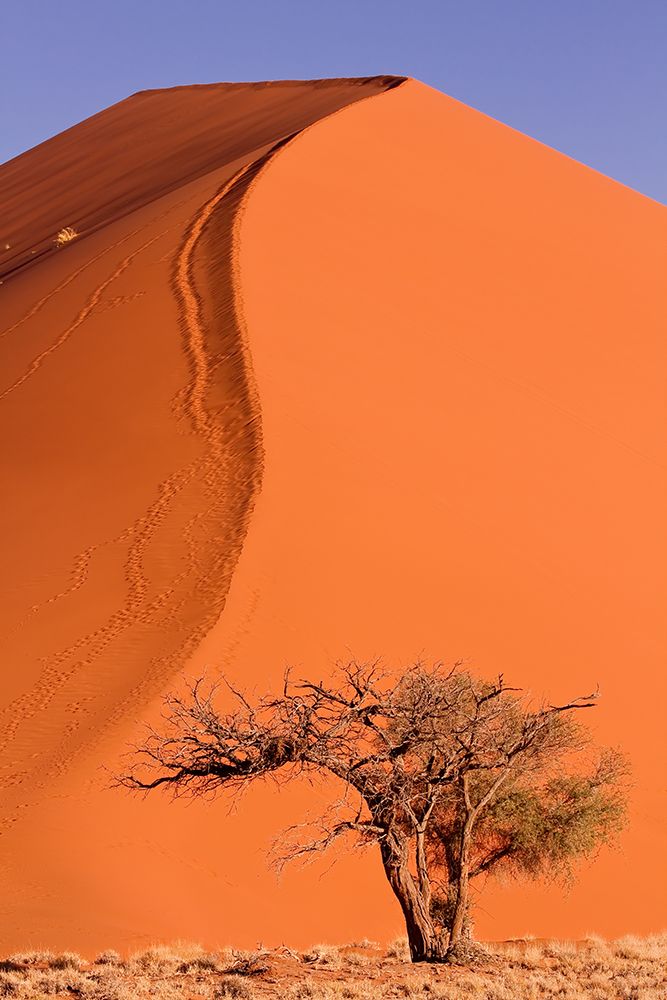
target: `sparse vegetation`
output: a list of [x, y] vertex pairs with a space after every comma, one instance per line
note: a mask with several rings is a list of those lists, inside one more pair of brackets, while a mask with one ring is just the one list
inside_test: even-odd
[[75, 228], [71, 226], [68, 226], [61, 229], [54, 238], [54, 243], [56, 247], [61, 247], [71, 242], [78, 237], [79, 234]]
[[472, 941], [471, 883], [498, 872], [537, 878], [572, 877], [576, 861], [613, 838], [623, 821], [625, 760], [617, 750], [591, 752], [586, 731], [575, 716], [595, 705], [595, 694], [561, 704], [533, 704], [517, 689], [508, 687], [501, 676], [492, 682], [478, 679], [457, 665], [452, 668], [413, 666], [396, 679], [381, 674], [376, 667], [351, 663], [330, 684], [285, 680], [282, 696], [262, 698], [251, 704], [243, 694], [230, 688], [236, 702], [234, 710], [222, 715], [200, 681], [187, 698], [168, 698], [165, 732], [153, 732], [138, 753], [138, 768], [119, 780], [130, 789], [171, 788], [175, 794], [210, 795], [221, 789], [238, 789], [274, 773], [286, 780], [315, 773], [329, 774], [342, 785], [343, 795], [309, 832], [307, 823], [294, 827], [282, 841], [278, 863], [312, 857], [347, 835], [362, 845], [376, 844], [389, 883], [402, 909], [412, 962], [471, 962], [476, 949]]
[[122, 961], [119, 953], [111, 948], [100, 953], [95, 960], [95, 964], [104, 965], [119, 965]]
[[232, 962], [227, 965], [226, 972], [229, 974], [248, 977], [260, 976], [268, 972], [270, 968], [265, 952], [258, 951], [245, 953], [239, 952], [233, 952], [234, 958]]
[[[180, 945], [153, 947], [123, 960], [88, 963], [69, 952], [64, 954], [37, 953], [9, 956], [0, 962], [0, 996], [28, 1000], [54, 996], [75, 996], [85, 1000], [181, 1000], [196, 996], [200, 1000], [291, 998], [295, 1000], [382, 1000], [402, 997], [429, 1000], [614, 1000], [663, 1000], [667, 993], [667, 933], [644, 938], [627, 937], [611, 942], [592, 937], [580, 942], [522, 940], [485, 946], [484, 959], [471, 968], [435, 964], [420, 967], [419, 974], [411, 963], [406, 939], [384, 949], [364, 946], [364, 965], [354, 964], [359, 945], [340, 946], [316, 945], [301, 956], [284, 948], [271, 952], [234, 952], [228, 949], [212, 953], [196, 947]], [[241, 972], [240, 959], [248, 959], [248, 975]], [[262, 958], [265, 971], [259, 972], [253, 957]], [[236, 972], [228, 969], [236, 961]]]
[[233, 976], [224, 975], [214, 989], [213, 995], [215, 999], [220, 998], [239, 998], [239, 1000], [251, 1000], [256, 995], [252, 988], [245, 982]]

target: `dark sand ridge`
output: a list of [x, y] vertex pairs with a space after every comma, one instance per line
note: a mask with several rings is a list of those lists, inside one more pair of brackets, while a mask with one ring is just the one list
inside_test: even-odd
[[[2, 828], [9, 829], [91, 738], [144, 703], [184, 661], [219, 616], [243, 540], [253, 495], [261, 477], [258, 413], [238, 328], [233, 280], [232, 222], [248, 186], [284, 138], [349, 102], [374, 95], [397, 81], [372, 79], [276, 85], [214, 86], [138, 95], [5, 165], [3, 180], [12, 193], [1, 218], [20, 218], [20, 206], [42, 194], [48, 209], [27, 215], [13, 245], [40, 246], [65, 218], [84, 236], [63, 249], [30, 260], [3, 284], [3, 383], [0, 393], [7, 507], [2, 632], [7, 673], [0, 720], [3, 797]], [[89, 144], [106, 168], [100, 208], [99, 179], [90, 181]], [[163, 156], [176, 125], [190, 138], [179, 146], [180, 156]], [[116, 155], [119, 137], [133, 136], [125, 161]], [[147, 100], [153, 134], [142, 150]], [[26, 165], [22, 190], [16, 182], [20, 161]]]
[[0, 279], [21, 269], [34, 258], [52, 252], [54, 235], [68, 225], [84, 235], [210, 172], [301, 129], [347, 104], [398, 85], [402, 78], [382, 77], [336, 80], [263, 82], [247, 84], [212, 84], [139, 92], [0, 166]]

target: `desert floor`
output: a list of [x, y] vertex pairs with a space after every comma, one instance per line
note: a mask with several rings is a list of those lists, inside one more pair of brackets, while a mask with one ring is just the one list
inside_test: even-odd
[[188, 1000], [231, 997], [249, 1000], [275, 997], [320, 1000], [419, 997], [447, 1000], [532, 1000], [555, 997], [565, 1000], [653, 1000], [667, 996], [667, 934], [643, 938], [628, 937], [611, 942], [595, 937], [575, 942], [524, 939], [485, 945], [486, 954], [474, 968], [412, 965], [406, 960], [406, 944], [402, 938], [384, 950], [367, 940], [340, 947], [318, 945], [301, 954], [286, 948], [269, 951], [241, 952], [225, 949], [212, 953], [193, 945], [157, 946], [123, 959], [113, 950], [102, 953], [90, 964], [72, 952], [56, 955], [45, 952], [19, 953], [0, 962], [0, 995], [27, 998], [65, 993], [91, 1000], [127, 1000], [152, 996], [160, 1000]]

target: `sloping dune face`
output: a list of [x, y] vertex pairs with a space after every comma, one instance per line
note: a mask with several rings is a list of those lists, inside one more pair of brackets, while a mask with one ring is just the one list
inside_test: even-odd
[[[283, 827], [319, 810], [336, 790], [328, 786], [253, 789], [231, 813], [228, 802], [174, 804], [163, 798], [135, 799], [109, 787], [104, 771], [158, 711], [160, 690], [204, 669], [259, 690], [281, 683], [284, 667], [323, 677], [336, 659], [384, 657], [390, 667], [419, 657], [468, 658], [473, 668], [556, 698], [602, 688], [592, 724], [598, 741], [623, 745], [633, 760], [632, 818], [620, 851], [604, 853], [565, 897], [558, 888], [500, 887], [485, 895], [476, 930], [480, 936], [614, 934], [660, 927], [667, 879], [659, 837], [666, 817], [656, 792], [666, 761], [658, 733], [666, 706], [662, 612], [667, 595], [664, 511], [664, 209], [422, 85], [385, 79], [259, 88], [274, 101], [284, 87], [285, 105], [263, 104], [252, 87], [252, 128], [242, 103], [213, 111], [213, 87], [141, 95], [77, 128], [137, 107], [136, 140], [145, 132], [145, 100], [160, 100], [160, 137], [104, 186], [114, 197], [57, 190], [57, 212], [14, 213], [3, 286], [3, 453], [9, 465], [4, 638], [2, 945], [95, 948], [177, 937], [244, 945], [388, 936], [401, 930], [399, 915], [372, 854], [345, 855], [327, 875], [317, 866], [276, 879], [265, 868], [264, 852]], [[55, 251], [52, 237], [69, 224], [89, 235]], [[169, 109], [177, 107], [183, 132], [175, 147]], [[239, 149], [239, 119], [250, 141]]]
[[[631, 823], [618, 851], [603, 851], [572, 889], [505, 887], [485, 892], [476, 922], [482, 936], [617, 934], [663, 926], [667, 879], [664, 847], [665, 803], [655, 792], [663, 780], [666, 748], [661, 733], [666, 708], [664, 609], [667, 605], [665, 508], [665, 367], [667, 214], [664, 208], [422, 85], [410, 82], [392, 93], [351, 109], [301, 137], [277, 157], [250, 198], [241, 234], [241, 285], [263, 415], [266, 462], [264, 486], [220, 636], [240, 636], [233, 658], [238, 664], [291, 663], [318, 676], [334, 658], [466, 658], [473, 668], [557, 700], [601, 688], [601, 702], [588, 719], [598, 742], [622, 746], [632, 758]], [[352, 867], [329, 894], [325, 908], [354, 887]], [[637, 859], [650, 859], [650, 875], [637, 872]]]
[[[81, 817], [99, 818], [85, 793], [76, 807], [73, 798], [90, 784], [104, 785], [90, 747], [137, 715], [179, 670], [222, 611], [261, 476], [261, 433], [248, 356], [239, 334], [233, 277], [233, 221], [245, 193], [273, 148], [313, 121], [401, 82], [391, 77], [359, 80], [199, 87], [137, 95], [9, 163], [0, 169], [0, 297], [2, 301], [0, 419], [3, 472], [3, 585], [0, 618], [4, 663], [0, 726], [3, 933], [10, 944], [49, 939], [57, 927], [61, 944], [92, 916], [67, 899], [78, 876], [94, 894], [102, 876], [98, 841], [85, 832]], [[70, 227], [78, 236], [59, 247], [57, 233]]]

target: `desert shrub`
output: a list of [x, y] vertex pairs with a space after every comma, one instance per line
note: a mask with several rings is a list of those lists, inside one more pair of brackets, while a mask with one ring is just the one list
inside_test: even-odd
[[526, 949], [526, 953], [530, 950], [538, 955], [555, 958], [560, 958], [564, 956], [573, 955], [577, 954], [577, 946], [575, 942], [571, 941], [551, 940], [542, 945], [536, 944]]
[[122, 964], [122, 960], [120, 954], [116, 951], [112, 949], [107, 949], [99, 954], [94, 960], [94, 964], [99, 965], [114, 965], [116, 966]]
[[23, 965], [31, 966], [43, 964], [48, 965], [54, 957], [53, 952], [46, 950], [33, 950], [33, 951], [13, 953], [5, 960]]
[[233, 975], [225, 975], [217, 985], [214, 994], [215, 1000], [223, 998], [238, 998], [238, 1000], [251, 1000], [255, 995], [254, 990], [244, 981]]
[[52, 956], [49, 960], [48, 963], [49, 968], [55, 970], [80, 969], [82, 963], [82, 959], [78, 954], [71, 952], [66, 952]]
[[75, 228], [71, 226], [68, 226], [63, 228], [59, 231], [54, 239], [54, 242], [57, 247], [61, 247], [67, 244], [73, 240], [79, 235]]
[[407, 998], [424, 997], [433, 994], [433, 985], [431, 981], [420, 977], [412, 977], [394, 985], [394, 991], [393, 995], [397, 997], [409, 997]]
[[0, 973], [26, 972], [30, 968], [26, 964], [17, 962], [10, 958], [6, 959], [0, 961]]
[[192, 959], [183, 961], [178, 967], [177, 971], [182, 974], [202, 972], [216, 972], [221, 970], [221, 963], [218, 955], [211, 953], [204, 953]]
[[144, 951], [135, 953], [130, 957], [129, 964], [130, 968], [154, 975], [175, 971], [176, 967], [183, 962], [183, 956], [175, 946], [157, 945], [148, 948]]
[[332, 991], [329, 987], [303, 981], [303, 982], [292, 986], [286, 995], [292, 1000], [331, 1000], [333, 995]]
[[[108, 972], [102, 975], [98, 974], [86, 982], [79, 995], [84, 1000], [134, 1000], [147, 995], [149, 989], [155, 990], [155, 982], [143, 980], [133, 976], [129, 977], [124, 975], [116, 968], [109, 967]], [[154, 994], [160, 1000], [167, 1000], [161, 985]], [[142, 987], [146, 983], [146, 990]]]
[[629, 960], [664, 960], [667, 956], [667, 933], [643, 937], [628, 935], [611, 943], [614, 955]]
[[256, 952], [233, 952], [234, 960], [229, 964], [225, 970], [227, 974], [241, 976], [259, 976], [269, 971], [270, 966], [263, 952], [258, 951]]
[[339, 968], [342, 963], [340, 951], [338, 947], [324, 944], [319, 944], [314, 946], [308, 951], [303, 954], [303, 961], [312, 964], [325, 965], [331, 968]]
[[25, 980], [22, 974], [11, 971], [0, 971], [0, 997], [16, 997], [24, 995], [24, 986]]
[[342, 958], [346, 965], [353, 967], [358, 967], [367, 965], [372, 963], [376, 960], [374, 955], [365, 952], [351, 951], [343, 954]]
[[338, 980], [327, 984], [319, 983], [303, 983], [295, 986], [285, 995], [294, 1000], [379, 1000], [380, 997], [385, 998], [403, 996], [404, 994], [396, 991], [395, 986], [390, 984], [380, 987], [375, 981], [355, 981], [347, 982]]
[[325, 996], [334, 1000], [364, 1000], [375, 1000], [378, 996], [376, 984], [372, 983], [350, 983], [339, 982], [330, 984], [329, 991]]
[[386, 957], [392, 959], [396, 959], [400, 961], [410, 961], [410, 953], [407, 938], [405, 937], [398, 937], [388, 945], [385, 954]]
[[169, 945], [168, 949], [174, 957], [179, 958], [183, 961], [190, 962], [206, 954], [205, 950], [200, 943], [181, 940], [177, 940]]
[[84, 994], [87, 983], [86, 979], [76, 970], [68, 968], [66, 969], [51, 969], [47, 971], [38, 973], [26, 980], [26, 985], [34, 991], [26, 995], [34, 997], [64, 994], [73, 994], [79, 996]]

